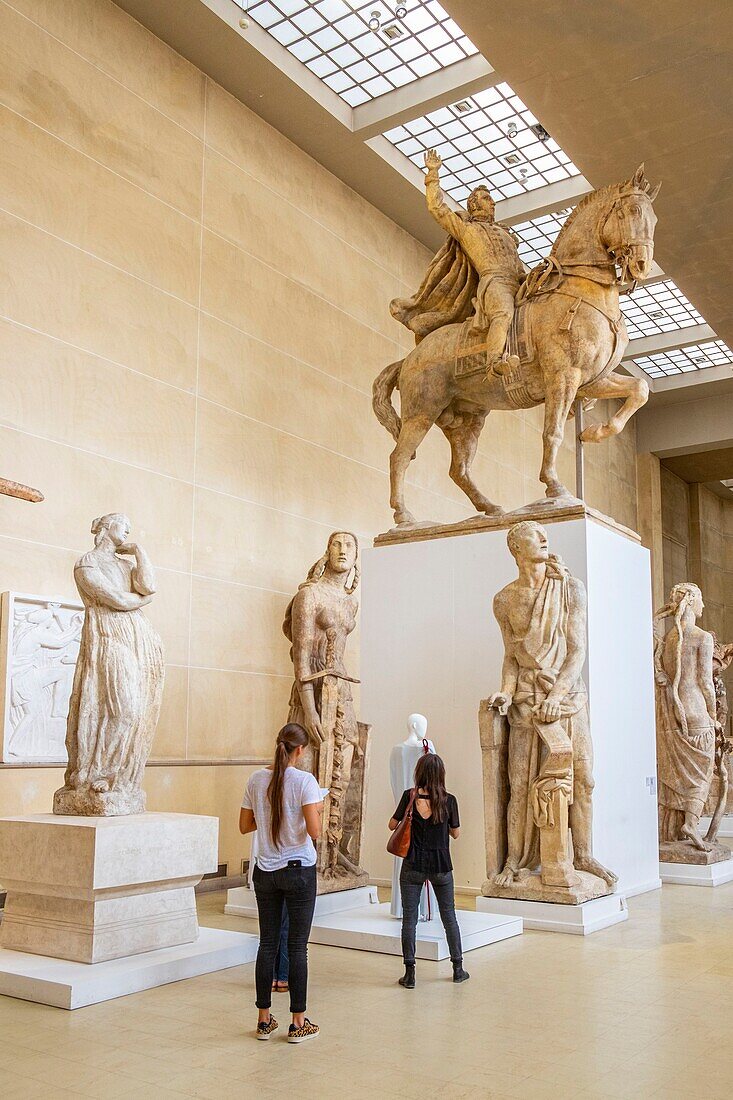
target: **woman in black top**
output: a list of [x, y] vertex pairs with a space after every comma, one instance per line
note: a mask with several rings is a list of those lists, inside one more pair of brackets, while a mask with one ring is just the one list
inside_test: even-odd
[[[416, 798], [413, 804], [410, 848], [401, 868], [400, 881], [403, 908], [402, 929], [402, 946], [406, 974], [398, 982], [406, 988], [415, 988], [415, 962], [416, 932], [420, 896], [425, 882], [429, 881], [434, 889], [453, 964], [453, 982], [467, 981], [469, 974], [463, 969], [461, 937], [455, 912], [453, 871], [449, 848], [450, 838], [458, 839], [460, 827], [457, 799], [445, 789], [445, 769], [442, 758], [429, 752], [420, 758], [415, 769]], [[406, 789], [389, 824], [390, 830], [395, 830], [407, 811], [412, 791]]]

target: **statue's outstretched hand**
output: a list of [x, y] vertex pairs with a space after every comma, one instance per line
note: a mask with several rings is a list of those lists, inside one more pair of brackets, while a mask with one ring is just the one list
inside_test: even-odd
[[428, 149], [425, 154], [425, 167], [429, 170], [434, 169], [439, 170], [442, 165], [442, 159], [437, 153], [435, 149]]
[[498, 692], [491, 695], [488, 701], [489, 707], [498, 710], [500, 715], [506, 716], [512, 701], [511, 695], [505, 692]]

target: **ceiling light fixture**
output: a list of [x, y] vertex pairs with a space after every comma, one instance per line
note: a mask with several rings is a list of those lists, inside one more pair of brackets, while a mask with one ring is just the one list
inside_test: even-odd
[[510, 153], [503, 158], [505, 164], [510, 165], [515, 165], [521, 163], [521, 157], [516, 153]]
[[518, 132], [518, 127], [516, 122], [517, 121], [513, 120], [509, 122], [507, 129], [507, 134], [510, 138], [514, 138]]
[[661, 319], [665, 317], [665, 310], [660, 309], [649, 311], [648, 316], [653, 319]]
[[390, 41], [396, 40], [404, 36], [404, 29], [394, 22], [383, 28], [383, 35]]
[[375, 9], [370, 13], [370, 17], [368, 21], [368, 25], [370, 30], [375, 33], [380, 30], [381, 22], [381, 10]]
[[541, 142], [545, 143], [550, 140], [550, 133], [539, 123], [535, 123], [530, 126], [530, 129]]

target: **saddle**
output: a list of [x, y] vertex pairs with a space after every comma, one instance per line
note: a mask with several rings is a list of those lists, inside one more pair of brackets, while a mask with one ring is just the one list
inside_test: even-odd
[[[530, 312], [524, 305], [519, 305], [515, 311], [507, 342], [507, 351], [520, 359], [520, 365], [506, 370], [502, 375], [492, 376], [500, 378], [508, 401], [514, 409], [524, 409], [533, 407], [543, 400], [542, 382], [532, 340]], [[486, 333], [472, 331], [473, 317], [463, 322], [454, 361], [454, 372], [456, 379], [464, 379], [476, 376], [486, 376], [488, 367]]]

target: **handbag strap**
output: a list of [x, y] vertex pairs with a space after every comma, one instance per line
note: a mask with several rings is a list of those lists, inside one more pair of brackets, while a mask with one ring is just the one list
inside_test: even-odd
[[410, 798], [407, 806], [405, 812], [405, 817], [412, 817], [413, 810], [415, 801], [417, 796], [417, 787], [413, 787], [411, 791]]

